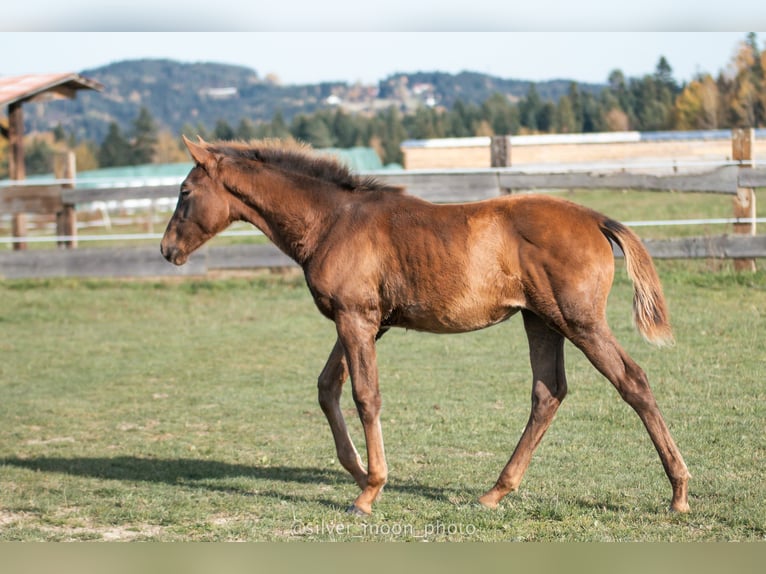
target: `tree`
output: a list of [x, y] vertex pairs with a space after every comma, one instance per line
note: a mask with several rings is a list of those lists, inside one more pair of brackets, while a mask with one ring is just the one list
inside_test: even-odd
[[415, 111], [413, 115], [406, 117], [403, 121], [407, 130], [409, 137], [415, 139], [428, 139], [444, 137], [444, 130], [440, 128], [440, 124], [438, 114], [435, 109], [420, 105]]
[[472, 109], [461, 100], [459, 98], [454, 104], [452, 109], [447, 113], [446, 124], [447, 137], [469, 137], [473, 135], [473, 131], [472, 127], [474, 114]]
[[247, 118], [242, 118], [239, 123], [237, 127], [235, 137], [242, 141], [249, 141], [257, 137], [257, 133], [256, 128], [251, 120]]
[[583, 122], [584, 124], [582, 95], [576, 82], [571, 82], [569, 86], [567, 95], [570, 101], [574, 119], [574, 132], [583, 132]]
[[556, 107], [554, 103], [549, 101], [543, 103], [538, 112], [536, 120], [538, 128], [540, 131], [548, 133], [556, 130]]
[[98, 149], [92, 141], [85, 141], [77, 144], [74, 148], [76, 169], [79, 171], [86, 171], [96, 169], [100, 167], [97, 157]]
[[204, 140], [209, 140], [210, 138], [208, 131], [202, 123], [199, 122], [194, 126], [188, 123], [184, 123], [181, 129], [181, 133], [191, 139], [196, 139], [198, 135], [200, 137]]
[[133, 123], [133, 138], [131, 148], [131, 153], [130, 164], [137, 165], [151, 163], [154, 156], [158, 130], [154, 120], [149, 111], [146, 107], [142, 107]]
[[169, 163], [180, 163], [190, 161], [186, 149], [181, 140], [166, 130], [161, 130], [157, 136], [157, 143], [155, 147], [155, 154], [153, 158], [153, 162], [162, 164]]
[[578, 127], [571, 101], [567, 94], [560, 98], [556, 108], [556, 124], [557, 128], [560, 133], [575, 133], [578, 131]]
[[519, 103], [520, 120], [521, 125], [532, 131], [538, 131], [538, 115], [542, 106], [542, 101], [538, 93], [534, 83], [529, 87], [526, 97]]
[[519, 112], [518, 107], [511, 104], [505, 95], [496, 92], [492, 95], [482, 104], [481, 109], [482, 117], [488, 121], [495, 135], [510, 135], [518, 132], [520, 125]]
[[290, 130], [285, 120], [281, 110], [277, 110], [275, 113], [271, 122], [271, 132], [270, 137], [282, 139], [290, 138], [291, 134]]
[[112, 121], [109, 126], [107, 134], [98, 151], [98, 161], [100, 166], [105, 167], [122, 166], [131, 164], [132, 154], [132, 150], [130, 142], [123, 136], [118, 124]]
[[630, 126], [627, 114], [622, 110], [617, 107], [612, 107], [607, 113], [605, 117], [605, 121], [608, 131], [628, 131]]
[[330, 120], [330, 124], [333, 138], [335, 141], [335, 145], [341, 148], [349, 148], [360, 144], [359, 135], [359, 130], [353, 117], [341, 109], [337, 109]]
[[719, 127], [720, 96], [717, 84], [709, 74], [707, 74], [689, 83], [676, 98], [674, 109], [674, 128], [682, 130], [697, 129], [713, 129]]
[[53, 132], [54, 142], [65, 142], [68, 138], [67, 134], [62, 125], [59, 122], [54, 129]]
[[235, 139], [235, 134], [234, 129], [230, 125], [230, 124], [223, 119], [218, 119], [215, 126], [213, 133], [213, 137], [218, 140], [231, 140]]
[[676, 81], [673, 79], [672, 68], [665, 57], [661, 56], [656, 66], [654, 77], [660, 84], [667, 87], [673, 91], [676, 89]]
[[297, 116], [294, 120], [291, 126], [290, 131], [295, 138], [299, 140], [307, 143], [316, 148], [321, 148], [332, 147], [334, 144], [332, 134], [328, 126], [320, 115], [316, 114], [310, 116], [304, 115]]
[[26, 144], [24, 161], [26, 172], [30, 175], [34, 175], [47, 174], [53, 172], [53, 162], [54, 150], [44, 138], [35, 137]]
[[723, 92], [728, 112], [728, 119], [732, 127], [757, 127], [766, 124], [766, 98], [764, 94], [766, 70], [766, 60], [758, 49], [755, 33], [750, 33], [745, 41], [741, 43], [731, 65], [731, 77], [730, 81], [723, 80]]
[[400, 163], [404, 160], [400, 147], [401, 142], [407, 137], [407, 133], [403, 125], [400, 113], [395, 106], [390, 106], [383, 111], [378, 113], [371, 123], [370, 128], [371, 134], [367, 141], [372, 141], [375, 137], [379, 138], [382, 154], [379, 153], [384, 164], [393, 163]]

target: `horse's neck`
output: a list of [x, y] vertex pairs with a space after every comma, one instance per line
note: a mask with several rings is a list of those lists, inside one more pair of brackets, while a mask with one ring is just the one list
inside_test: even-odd
[[301, 265], [305, 263], [312, 255], [335, 206], [334, 189], [311, 189], [307, 186], [298, 184], [283, 176], [259, 176], [259, 181], [241, 198], [247, 207], [242, 218], [259, 228], [275, 245]]

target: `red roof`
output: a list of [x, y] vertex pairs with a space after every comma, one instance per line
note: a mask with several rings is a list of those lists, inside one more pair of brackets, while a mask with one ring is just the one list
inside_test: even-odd
[[45, 101], [60, 98], [74, 98], [77, 90], [85, 89], [102, 90], [104, 86], [98, 82], [75, 73], [63, 73], [59, 74], [39, 74], [10, 77], [0, 77], [0, 107], [22, 101]]

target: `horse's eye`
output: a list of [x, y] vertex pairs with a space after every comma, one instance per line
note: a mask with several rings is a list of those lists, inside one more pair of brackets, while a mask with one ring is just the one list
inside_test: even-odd
[[190, 195], [191, 191], [190, 189], [186, 188], [182, 188], [180, 191], [181, 199], [185, 199]]

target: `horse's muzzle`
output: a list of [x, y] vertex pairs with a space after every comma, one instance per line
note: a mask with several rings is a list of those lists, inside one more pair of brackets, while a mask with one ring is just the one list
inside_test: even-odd
[[178, 266], [183, 265], [187, 261], [188, 257], [180, 251], [177, 247], [173, 246], [166, 246], [164, 242], [160, 246], [161, 253], [164, 258], [168, 261]]

